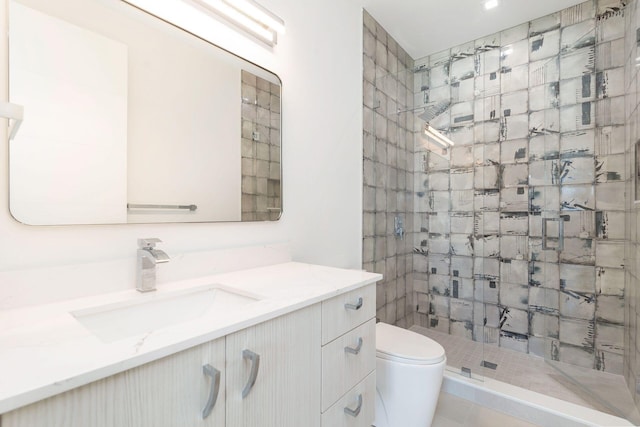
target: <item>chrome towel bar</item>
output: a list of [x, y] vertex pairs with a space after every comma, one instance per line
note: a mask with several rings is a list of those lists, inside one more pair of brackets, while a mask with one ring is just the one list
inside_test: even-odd
[[189, 205], [173, 205], [151, 204], [132, 204], [131, 203], [127, 204], [127, 209], [169, 209], [186, 210], [193, 211], [197, 210], [197, 205], [193, 204]]

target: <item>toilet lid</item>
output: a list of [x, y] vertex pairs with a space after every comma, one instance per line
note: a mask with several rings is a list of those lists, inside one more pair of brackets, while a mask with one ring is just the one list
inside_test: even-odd
[[427, 337], [411, 331], [381, 322], [376, 324], [376, 343], [377, 357], [384, 359], [397, 361], [401, 363], [425, 365], [439, 363], [445, 360], [445, 352], [443, 347], [435, 341]]

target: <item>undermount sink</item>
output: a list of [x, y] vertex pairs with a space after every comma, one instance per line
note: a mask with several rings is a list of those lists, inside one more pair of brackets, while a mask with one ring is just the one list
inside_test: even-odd
[[146, 333], [196, 319], [206, 315], [212, 319], [216, 319], [228, 315], [238, 309], [260, 299], [229, 287], [213, 284], [181, 291], [140, 295], [139, 298], [70, 312], [81, 324], [95, 335], [102, 341], [107, 343], [133, 336]]

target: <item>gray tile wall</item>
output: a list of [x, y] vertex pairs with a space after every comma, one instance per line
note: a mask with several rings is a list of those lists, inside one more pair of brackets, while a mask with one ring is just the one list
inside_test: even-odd
[[241, 217], [243, 221], [255, 221], [274, 220], [278, 219], [281, 209], [281, 164], [280, 129], [281, 125], [280, 114], [280, 87], [247, 71], [241, 70], [241, 89], [242, 103], [241, 120], [242, 132], [241, 151], [242, 161], [241, 168], [242, 180]]
[[[364, 98], [363, 149], [364, 198], [363, 227], [363, 269], [383, 274], [385, 279], [377, 284], [377, 317], [382, 321], [404, 327], [412, 326], [414, 309], [412, 276], [413, 266], [412, 252], [413, 244], [413, 114], [409, 112], [397, 112], [411, 109], [413, 102], [413, 73], [409, 72], [413, 66], [413, 60], [368, 13], [364, 12], [363, 43]], [[404, 234], [401, 238], [394, 233], [394, 221], [396, 217], [402, 221]]]
[[[625, 164], [629, 153], [625, 153], [625, 18], [628, 13], [622, 0], [591, 0], [559, 12], [415, 61], [414, 88], [417, 113], [454, 141], [456, 146], [443, 153], [417, 132], [415, 143], [415, 211], [416, 221], [414, 275], [417, 308], [414, 323], [440, 331], [589, 368], [620, 374], [623, 370], [624, 314], [625, 182], [631, 174]], [[560, 220], [564, 227], [564, 249], [543, 251], [542, 225], [547, 217], [548, 234], [557, 233]], [[559, 240], [550, 238], [546, 243], [557, 247]], [[417, 130], [425, 123], [416, 118]]]
[[640, 11], [637, 1], [633, 0], [628, 4], [625, 16], [626, 23], [625, 40], [625, 79], [627, 136], [625, 147], [625, 171], [629, 178], [626, 182], [625, 194], [626, 204], [625, 251], [624, 255], [625, 269], [625, 307], [624, 314], [625, 326], [624, 343], [625, 347], [624, 360], [624, 373], [629, 389], [637, 404], [640, 403], [640, 322], [640, 293], [638, 289], [640, 285], [640, 214], [639, 205], [633, 201], [640, 200], [638, 180], [638, 150], [636, 145], [640, 138], [640, 113], [638, 91], [640, 87], [640, 77], [638, 70], [640, 51]]

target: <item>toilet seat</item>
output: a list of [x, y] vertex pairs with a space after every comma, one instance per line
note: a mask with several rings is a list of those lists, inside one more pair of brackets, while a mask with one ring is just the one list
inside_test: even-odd
[[400, 363], [416, 365], [430, 365], [437, 364], [445, 360], [445, 352], [443, 347], [435, 341], [427, 337], [405, 329], [383, 323], [376, 323], [376, 356], [379, 358]]

